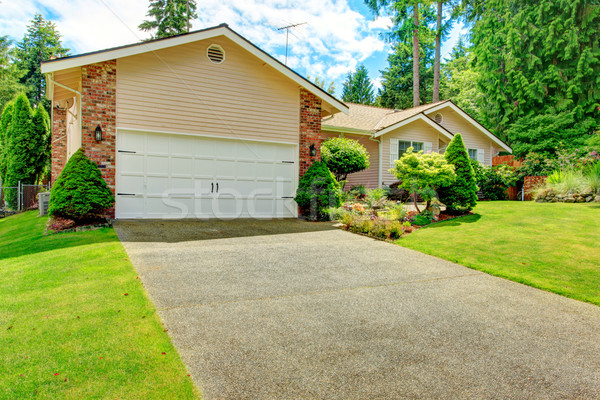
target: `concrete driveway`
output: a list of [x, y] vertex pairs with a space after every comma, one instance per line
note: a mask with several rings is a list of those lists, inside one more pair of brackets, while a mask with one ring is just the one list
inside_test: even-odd
[[600, 308], [491, 276], [394, 245], [341, 231], [327, 224], [316, 224], [296, 220], [254, 221], [120, 221], [114, 226], [193, 378], [208, 399], [394, 399], [405, 398], [590, 399], [600, 398]]

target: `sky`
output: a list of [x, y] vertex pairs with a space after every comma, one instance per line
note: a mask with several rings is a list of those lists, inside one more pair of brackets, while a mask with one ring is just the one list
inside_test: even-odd
[[[286, 32], [277, 28], [296, 23], [306, 23], [289, 30], [289, 40], [287, 65], [303, 76], [317, 77], [336, 84], [336, 95], [341, 96], [342, 85], [348, 73], [354, 71], [359, 64], [365, 64], [375, 87], [380, 88], [380, 73], [387, 65], [387, 56], [391, 48], [382, 37], [391, 23], [389, 17], [374, 15], [364, 4], [364, 0], [198, 0], [198, 18], [192, 22], [192, 30], [204, 28], [226, 23], [237, 32], [279, 60], [285, 63], [286, 43]], [[27, 25], [36, 12], [55, 23], [63, 39], [63, 45], [71, 50], [71, 55], [138, 42], [149, 37], [148, 33], [138, 31], [137, 26], [145, 19], [149, 0], [0, 0], [0, 35], [7, 35], [15, 41], [22, 40]], [[465, 30], [459, 24], [452, 31], [442, 48], [442, 57], [447, 56]]]

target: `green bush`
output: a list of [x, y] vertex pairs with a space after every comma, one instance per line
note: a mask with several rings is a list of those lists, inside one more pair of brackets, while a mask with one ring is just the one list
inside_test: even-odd
[[444, 155], [448, 163], [454, 166], [456, 175], [455, 181], [450, 185], [443, 186], [438, 190], [439, 200], [446, 205], [447, 212], [467, 212], [473, 209], [477, 202], [477, 192], [478, 190], [474, 172], [471, 163], [468, 153], [463, 141], [460, 133], [456, 133], [448, 146]]
[[493, 200], [505, 200], [507, 197], [507, 186], [503, 178], [494, 168], [480, 164], [477, 160], [471, 160], [477, 185], [484, 199]]
[[600, 161], [597, 162], [588, 167], [584, 172], [584, 177], [587, 191], [591, 193], [600, 194]]
[[83, 148], [79, 150], [71, 156], [52, 188], [48, 213], [53, 217], [60, 217], [80, 221], [99, 218], [105, 210], [114, 204], [114, 196], [102, 177], [101, 172], [95, 163], [90, 160], [84, 153]]
[[333, 207], [337, 207], [341, 206], [342, 196], [340, 186], [333, 175], [324, 162], [315, 161], [300, 180], [298, 189], [296, 193], [295, 200], [301, 210], [302, 214], [313, 220], [327, 220], [329, 215], [328, 210]]
[[370, 167], [369, 154], [364, 146], [355, 140], [344, 138], [332, 138], [322, 143], [321, 154], [322, 160], [335, 175], [338, 181], [345, 180], [348, 174], [361, 171]]

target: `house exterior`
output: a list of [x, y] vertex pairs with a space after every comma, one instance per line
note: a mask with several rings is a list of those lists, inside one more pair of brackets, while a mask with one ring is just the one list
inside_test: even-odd
[[115, 195], [115, 207], [108, 212], [111, 218], [178, 218], [297, 217], [297, 206], [293, 200], [299, 179], [314, 161], [320, 159], [321, 119], [342, 112], [348, 112], [348, 107], [261, 50], [225, 25], [172, 37], [43, 62], [42, 68], [47, 80], [48, 96], [52, 103], [52, 183], [56, 180], [69, 157], [81, 146], [89, 158], [98, 164], [104, 178]]
[[492, 158], [501, 151], [512, 152], [512, 149], [461, 109], [449, 100], [445, 100], [404, 110], [398, 110], [348, 103], [350, 113], [331, 115], [323, 118], [321, 127], [322, 131], [322, 140], [340, 136], [357, 140], [365, 146], [370, 155], [370, 167], [366, 170], [348, 175], [347, 189], [359, 185], [371, 188], [388, 186], [398, 180], [389, 171], [404, 151], [409, 147], [426, 152], [443, 152], [455, 133], [460, 133], [471, 157], [486, 165], [492, 165]]

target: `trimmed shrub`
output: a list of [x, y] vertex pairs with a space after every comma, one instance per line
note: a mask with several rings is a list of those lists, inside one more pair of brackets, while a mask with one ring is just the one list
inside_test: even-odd
[[6, 153], [8, 146], [9, 129], [13, 118], [14, 110], [14, 101], [10, 101], [4, 108], [1, 115], [0, 120], [0, 179], [5, 185], [6, 181], [7, 161]]
[[340, 185], [335, 178], [324, 162], [315, 161], [300, 180], [296, 195], [294, 199], [300, 208], [303, 215], [307, 216], [310, 220], [327, 220], [329, 215], [328, 210], [331, 208], [341, 207], [342, 197]]
[[443, 186], [438, 190], [439, 200], [446, 205], [447, 212], [467, 212], [473, 209], [477, 202], [477, 185], [474, 173], [468, 153], [463, 141], [460, 133], [456, 133], [449, 144], [444, 155], [448, 163], [453, 165], [456, 175], [456, 179], [451, 185]]
[[332, 138], [322, 143], [321, 152], [322, 156], [322, 160], [336, 177], [339, 182], [345, 180], [348, 174], [361, 171], [370, 167], [369, 154], [364, 146], [355, 140], [344, 138]]
[[100, 218], [105, 210], [114, 204], [114, 196], [102, 177], [101, 172], [95, 163], [90, 160], [84, 153], [83, 148], [79, 150], [71, 156], [52, 188], [48, 212], [50, 216], [71, 219], [80, 222]]

